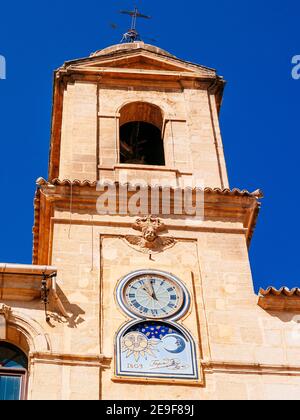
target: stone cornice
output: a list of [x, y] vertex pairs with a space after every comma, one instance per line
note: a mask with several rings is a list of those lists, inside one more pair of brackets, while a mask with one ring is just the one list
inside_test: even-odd
[[[48, 187], [50, 188], [58, 186], [58, 187], [65, 186], [85, 187], [96, 188], [99, 181], [79, 180], [61, 180], [57, 178], [50, 182], [47, 181], [43, 178], [38, 178], [36, 182], [39, 187]], [[233, 196], [252, 197], [258, 199], [264, 198], [263, 192], [259, 189], [253, 192], [248, 192], [250, 191], [244, 189], [242, 190], [237, 188], [229, 189], [213, 188], [207, 187], [204, 189], [205, 193], [209, 193], [218, 194], [226, 196]], [[139, 185], [129, 184], [122, 184], [122, 186], [138, 186]], [[117, 187], [120, 184], [116, 183]], [[178, 171], [175, 168], [174, 171]], [[161, 168], [164, 170], [164, 167]], [[151, 188], [149, 185], [149, 189]]]
[[[187, 80], [197, 80], [205, 82], [211, 82], [212, 80], [216, 80], [216, 76], [199, 74], [198, 73], [165, 71], [134, 69], [129, 69], [109, 68], [101, 67], [94, 69], [75, 67], [70, 66], [68, 69], [59, 70], [56, 74], [56, 79], [63, 80], [64, 84], [68, 82], [74, 83], [76, 80], [80, 81], [84, 80], [86, 81], [97, 82], [101, 76], [102, 77], [101, 84], [105, 83], [105, 77], [117, 79], [120, 84], [120, 79], [147, 80], [152, 81], [159, 80], [157, 81], [166, 80], [172, 81]], [[223, 84], [224, 82], [221, 78], [219, 83]]]
[[[54, 180], [50, 183], [41, 178], [37, 180], [38, 188], [35, 201], [35, 222], [33, 230], [34, 237], [33, 264], [48, 264], [51, 259], [51, 232], [54, 213], [54, 208], [69, 212], [70, 208], [71, 196], [72, 198], [72, 210], [87, 210], [97, 216], [96, 209], [96, 204], [97, 200], [102, 193], [96, 190], [97, 182], [84, 181]], [[196, 232], [203, 228], [210, 231], [227, 230], [229, 229], [234, 231], [244, 229], [248, 245], [249, 245], [252, 237], [260, 207], [259, 199], [263, 196], [261, 191], [258, 190], [252, 193], [248, 191], [235, 189], [231, 190], [227, 189], [223, 190], [216, 188], [217, 189], [206, 188], [204, 191], [204, 201], [205, 221], [212, 221], [210, 226], [203, 225], [189, 228]], [[167, 226], [171, 229], [181, 229], [186, 230], [189, 217], [183, 213], [181, 216], [177, 216], [174, 220], [174, 226]], [[105, 226], [105, 218], [99, 216], [99, 220], [95, 217], [94, 221], [95, 225], [103, 223]], [[173, 209], [173, 198], [174, 190], [171, 190], [171, 216]], [[223, 222], [229, 225], [218, 228], [217, 221]], [[191, 189], [193, 200], [196, 196], [196, 191]], [[136, 192], [128, 191], [128, 199]], [[151, 198], [151, 188], [148, 187], [149, 198]], [[160, 188], [160, 201], [162, 198], [162, 188]], [[116, 189], [120, 188], [120, 185], [116, 183]], [[236, 228], [231, 223], [237, 223]], [[81, 219], [78, 223], [85, 223]], [[121, 223], [125, 223], [124, 217]]]
[[68, 61], [60, 68], [63, 69], [68, 68], [71, 66], [87, 66], [91, 65], [95, 66], [98, 63], [104, 65], [114, 62], [119, 62], [123, 60], [131, 59], [139, 57], [144, 57], [148, 59], [151, 59], [161, 65], [165, 64], [174, 66], [175, 71], [178, 70], [184, 71], [185, 70], [205, 73], [211, 75], [216, 75], [216, 70], [205, 66], [187, 61], [174, 56], [162, 50], [157, 48], [149, 50], [145, 44], [140, 48], [129, 48], [124, 50], [123, 48], [115, 49], [114, 47], [94, 53], [90, 57]]
[[286, 311], [299, 312], [300, 308], [300, 288], [289, 289], [284, 287], [278, 290], [270, 286], [267, 290], [260, 289], [259, 294], [258, 305], [262, 308], [266, 310], [275, 311]]
[[62, 354], [50, 352], [42, 353], [43, 352], [30, 353], [30, 360], [32, 364], [47, 364], [77, 366], [95, 367], [108, 368], [110, 367], [112, 361], [112, 357], [106, 357], [103, 355], [91, 355], [69, 354]]
[[[56, 276], [57, 271], [57, 267], [45, 266], [10, 264], [0, 263], [0, 279], [4, 281], [0, 281], [0, 300], [6, 300], [22, 302], [30, 302], [41, 298], [41, 283], [43, 278], [46, 278], [50, 287], [50, 278]], [[3, 310], [3, 305], [0, 304], [0, 314]]]
[[219, 373], [250, 374], [257, 375], [269, 375], [296, 376], [300, 376], [300, 365], [278, 365], [255, 363], [242, 362], [220, 361], [203, 361], [201, 363], [205, 373], [212, 373], [210, 374]]

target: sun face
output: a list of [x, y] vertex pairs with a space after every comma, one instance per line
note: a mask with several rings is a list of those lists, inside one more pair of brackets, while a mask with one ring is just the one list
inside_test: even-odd
[[154, 351], [155, 353], [155, 346], [159, 345], [160, 340], [154, 339], [155, 338], [149, 339], [143, 334], [138, 332], [131, 332], [124, 337], [123, 336], [122, 343], [122, 352], [125, 353], [126, 351], [126, 357], [128, 358], [132, 355], [134, 355], [135, 361], [138, 362], [140, 358], [147, 358], [147, 354], [153, 357], [156, 357]]

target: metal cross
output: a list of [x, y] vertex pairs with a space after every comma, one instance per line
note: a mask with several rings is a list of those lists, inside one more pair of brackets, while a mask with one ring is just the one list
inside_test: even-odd
[[123, 10], [119, 13], [124, 14], [131, 16], [132, 20], [131, 21], [131, 27], [129, 31], [124, 34], [122, 39], [121, 42], [133, 42], [140, 41], [141, 39], [139, 34], [137, 30], [136, 31], [137, 21], [138, 18], [151, 19], [151, 17], [140, 13], [137, 7], [135, 7], [133, 11], [131, 11]]

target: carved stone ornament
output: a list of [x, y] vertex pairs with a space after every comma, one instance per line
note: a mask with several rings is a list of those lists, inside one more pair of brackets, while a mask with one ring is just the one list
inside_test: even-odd
[[132, 228], [141, 232], [142, 232], [142, 236], [132, 235], [128, 235], [124, 237], [128, 245], [140, 252], [150, 254], [163, 252], [164, 250], [172, 247], [176, 244], [176, 240], [170, 237], [163, 237], [159, 236], [159, 233], [166, 230], [166, 227], [160, 219], [148, 216], [143, 218], [137, 219], [135, 223], [132, 226]]
[[12, 311], [11, 307], [6, 306], [5, 304], [0, 304], [0, 315], [4, 315], [4, 316], [7, 321], [10, 316], [12, 312]]

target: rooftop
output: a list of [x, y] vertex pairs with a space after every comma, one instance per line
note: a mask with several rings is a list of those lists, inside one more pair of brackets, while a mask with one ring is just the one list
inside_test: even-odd
[[140, 42], [127, 43], [117, 44], [97, 51], [91, 54], [91, 57], [99, 56], [108, 55], [118, 52], [130, 51], [139, 50], [141, 49], [147, 51], [153, 52], [157, 54], [164, 55], [164, 56], [176, 58], [175, 56], [164, 50], [158, 47], [139, 41]]

